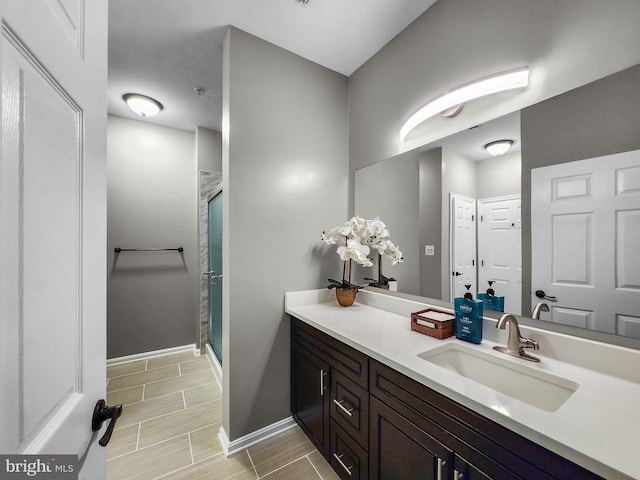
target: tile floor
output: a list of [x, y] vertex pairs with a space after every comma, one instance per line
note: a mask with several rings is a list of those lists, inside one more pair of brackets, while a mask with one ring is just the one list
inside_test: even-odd
[[191, 352], [185, 352], [108, 366], [107, 401], [108, 405], [123, 404], [124, 409], [107, 449], [108, 480], [185, 479], [217, 479], [320, 480], [339, 479], [329, 465], [297, 426], [225, 459], [217, 436], [221, 424], [221, 391], [207, 356], [196, 356]]

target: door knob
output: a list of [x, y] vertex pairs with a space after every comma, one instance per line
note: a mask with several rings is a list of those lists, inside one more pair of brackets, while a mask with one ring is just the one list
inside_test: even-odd
[[121, 416], [123, 407], [120, 405], [110, 407], [106, 405], [105, 399], [101, 399], [95, 404], [92, 420], [92, 431], [96, 432], [101, 428], [103, 424], [107, 419], [111, 419], [105, 433], [99, 441], [99, 445], [105, 447], [109, 442], [116, 424], [117, 419]]
[[535, 292], [535, 296], [542, 299], [546, 299], [552, 301], [556, 301], [557, 299], [555, 296], [547, 295], [546, 294], [543, 290], [538, 290]]

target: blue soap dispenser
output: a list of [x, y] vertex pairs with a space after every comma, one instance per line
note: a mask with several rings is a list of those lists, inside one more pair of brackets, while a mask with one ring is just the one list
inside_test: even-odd
[[480, 293], [477, 296], [478, 300], [481, 300], [486, 308], [492, 310], [502, 312], [504, 311], [504, 296], [498, 296], [496, 295], [492, 285], [493, 285], [494, 281], [488, 280], [489, 287], [486, 292], [486, 294]]
[[454, 299], [455, 324], [455, 334], [456, 338], [478, 344], [482, 342], [483, 312], [483, 302], [478, 300], [474, 300], [472, 294], [469, 290], [472, 285], [465, 285], [467, 291], [463, 297], [458, 297]]

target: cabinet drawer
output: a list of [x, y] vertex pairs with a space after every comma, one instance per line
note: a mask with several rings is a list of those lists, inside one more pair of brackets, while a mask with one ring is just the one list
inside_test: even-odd
[[487, 476], [481, 471], [476, 468], [471, 464], [456, 454], [454, 460], [454, 480], [462, 479], [463, 480], [491, 480], [491, 477]]
[[343, 375], [336, 371], [332, 373], [330, 395], [330, 415], [335, 421], [366, 450], [368, 450], [368, 429], [369, 407], [369, 393]]
[[322, 358], [335, 369], [352, 381], [366, 390], [368, 389], [369, 371], [368, 363], [370, 358], [363, 353], [345, 344], [309, 325], [293, 317], [292, 318], [292, 340], [303, 346]]
[[368, 456], [365, 450], [356, 442], [338, 425], [336, 421], [331, 420], [331, 445], [329, 461], [332, 467], [341, 479], [346, 480], [364, 480], [368, 479]]

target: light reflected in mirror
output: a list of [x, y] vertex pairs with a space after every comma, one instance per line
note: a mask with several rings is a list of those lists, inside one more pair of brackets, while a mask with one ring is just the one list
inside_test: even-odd
[[[358, 170], [355, 175], [355, 213], [362, 216], [383, 218], [391, 232], [391, 239], [401, 247], [406, 261], [398, 265], [383, 264], [384, 275], [396, 278], [399, 292], [451, 302], [453, 297], [462, 296], [468, 284], [474, 296], [487, 290], [490, 280], [496, 295], [505, 297], [505, 311], [529, 317], [538, 302], [549, 304], [549, 312], [538, 309], [543, 322], [569, 325], [640, 339], [640, 259], [636, 246], [640, 233], [640, 153], [627, 154], [629, 163], [609, 169], [610, 183], [614, 196], [622, 181], [623, 201], [606, 220], [601, 220], [596, 205], [575, 206], [580, 210], [548, 212], [548, 221], [541, 223], [538, 203], [540, 196], [551, 200], [553, 188], [561, 188], [566, 195], [560, 202], [566, 204], [591, 191], [595, 179], [577, 171], [579, 160], [592, 159], [592, 165], [611, 164], [611, 155], [640, 149], [640, 66], [636, 66], [472, 129]], [[575, 181], [551, 183], [543, 194], [539, 192], [537, 174], [532, 172], [552, 172], [556, 165], [565, 165], [557, 177], [572, 177]], [[503, 156], [492, 158], [484, 152], [484, 144], [503, 138], [514, 140], [513, 150]], [[578, 300], [568, 300], [567, 287], [587, 295]], [[596, 297], [613, 308], [601, 308], [585, 299]], [[593, 293], [607, 283], [608, 293]], [[544, 282], [538, 277], [532, 284], [532, 273], [549, 279]], [[565, 237], [542, 232], [554, 229]], [[605, 232], [605, 239], [597, 239], [593, 234]], [[536, 291], [544, 291], [542, 298], [536, 297]], [[465, 215], [474, 219], [465, 225]], [[543, 266], [547, 273], [537, 274]], [[532, 247], [532, 224], [535, 242]], [[532, 209], [537, 218], [532, 222]]]

